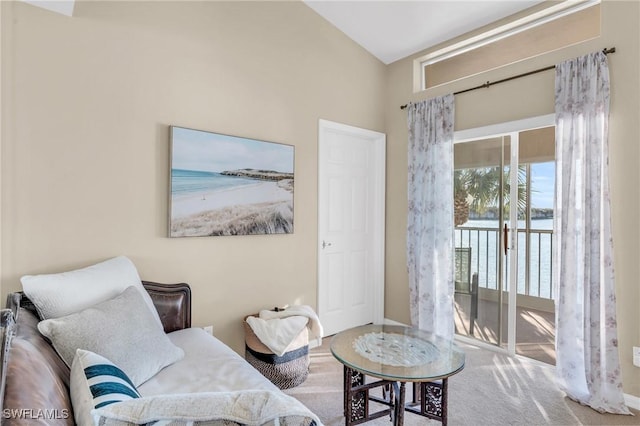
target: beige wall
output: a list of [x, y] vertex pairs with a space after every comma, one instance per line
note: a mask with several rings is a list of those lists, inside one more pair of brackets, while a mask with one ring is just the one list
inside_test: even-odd
[[[603, 48], [615, 46], [618, 52], [609, 56], [612, 90], [610, 126], [610, 178], [617, 295], [620, 354], [625, 392], [640, 397], [640, 369], [632, 365], [632, 346], [640, 346], [640, 268], [638, 243], [640, 235], [638, 220], [640, 216], [640, 175], [638, 171], [640, 127], [640, 34], [638, 26], [640, 14], [640, 2], [604, 2], [602, 6], [602, 33], [600, 38], [419, 93], [412, 94], [413, 58], [425, 55], [427, 51], [389, 65], [386, 103], [387, 161], [387, 231], [386, 298], [385, 311], [388, 318], [405, 323], [409, 322], [408, 301], [408, 285], [405, 250], [407, 187], [407, 144], [406, 113], [398, 108], [407, 102], [430, 98], [553, 64]], [[466, 94], [456, 96], [456, 130], [465, 129], [552, 113], [554, 109], [554, 73], [550, 71]]]
[[[243, 351], [242, 316], [278, 305], [297, 303], [316, 305], [317, 189], [317, 122], [321, 118], [384, 132], [383, 105], [385, 66], [300, 2], [76, 2], [73, 19], [19, 2], [2, 2], [2, 54], [2, 227], [1, 280], [2, 296], [19, 289], [22, 274], [64, 271], [122, 254], [132, 258], [143, 279], [165, 282], [188, 282], [192, 286], [194, 326], [213, 325], [215, 334], [238, 351]], [[295, 233], [291, 235], [167, 239], [168, 125], [176, 125], [295, 145]]]

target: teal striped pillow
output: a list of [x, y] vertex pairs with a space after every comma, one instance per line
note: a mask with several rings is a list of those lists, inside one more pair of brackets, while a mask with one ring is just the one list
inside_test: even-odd
[[88, 425], [93, 424], [93, 417], [91, 411], [96, 408], [100, 408], [115, 403], [140, 398], [140, 394], [131, 380], [122, 370], [110, 361], [102, 356], [86, 350], [77, 349], [72, 365], [70, 381], [70, 391], [76, 423], [82, 425]]

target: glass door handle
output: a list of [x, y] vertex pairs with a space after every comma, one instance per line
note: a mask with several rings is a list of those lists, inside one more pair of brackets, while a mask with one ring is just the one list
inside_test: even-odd
[[508, 228], [506, 222], [504, 225], [503, 239], [504, 251], [505, 256], [507, 255], [508, 245]]

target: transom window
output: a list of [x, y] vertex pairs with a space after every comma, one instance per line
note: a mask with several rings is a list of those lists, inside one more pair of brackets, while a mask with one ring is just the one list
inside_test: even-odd
[[526, 16], [478, 35], [450, 45], [415, 60], [420, 84], [415, 91], [423, 90], [549, 52], [601, 36], [600, 35], [600, 0], [593, 0], [579, 3], [563, 2]]

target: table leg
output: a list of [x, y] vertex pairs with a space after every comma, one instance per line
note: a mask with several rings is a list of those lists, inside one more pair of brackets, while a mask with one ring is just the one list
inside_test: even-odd
[[412, 404], [414, 405], [420, 403], [421, 399], [421, 387], [419, 382], [413, 382], [412, 386], [413, 388], [413, 393]]
[[[343, 365], [343, 413], [346, 421], [351, 417], [351, 413], [348, 407], [348, 403], [350, 387], [351, 374], [350, 369]], [[344, 425], [348, 426], [348, 422]]]
[[447, 404], [448, 382], [448, 378], [443, 378], [441, 383], [431, 382], [426, 382], [421, 384], [422, 390], [423, 405], [422, 409], [425, 414], [432, 418], [440, 420], [444, 426], [447, 426]]
[[442, 422], [443, 426], [447, 426], [448, 408], [447, 409], [448, 389], [448, 379], [444, 378], [442, 382]]
[[364, 419], [368, 416], [368, 394], [364, 391], [354, 391], [353, 388], [363, 385], [366, 377], [361, 373], [346, 366], [343, 369], [344, 375], [344, 407], [345, 425], [348, 426], [353, 422]]
[[[344, 393], [343, 409], [345, 418], [345, 425], [350, 426], [355, 425], [386, 416], [396, 418], [394, 410], [397, 405], [396, 399], [399, 392], [394, 391], [393, 382], [385, 380], [379, 380], [366, 383], [365, 374], [344, 365], [343, 369]], [[369, 412], [370, 407], [369, 400], [389, 407], [375, 412]], [[381, 388], [383, 398], [370, 394], [370, 390]]]
[[396, 403], [394, 409], [395, 413], [395, 417], [394, 426], [403, 426], [405, 409], [405, 382], [399, 382], [399, 390], [396, 397]]
[[444, 378], [439, 382], [423, 382], [414, 387], [414, 392], [413, 401], [419, 402], [419, 407], [409, 405], [404, 410], [417, 414], [442, 422], [443, 426], [447, 424], [448, 411], [447, 407], [448, 393], [448, 379]]

